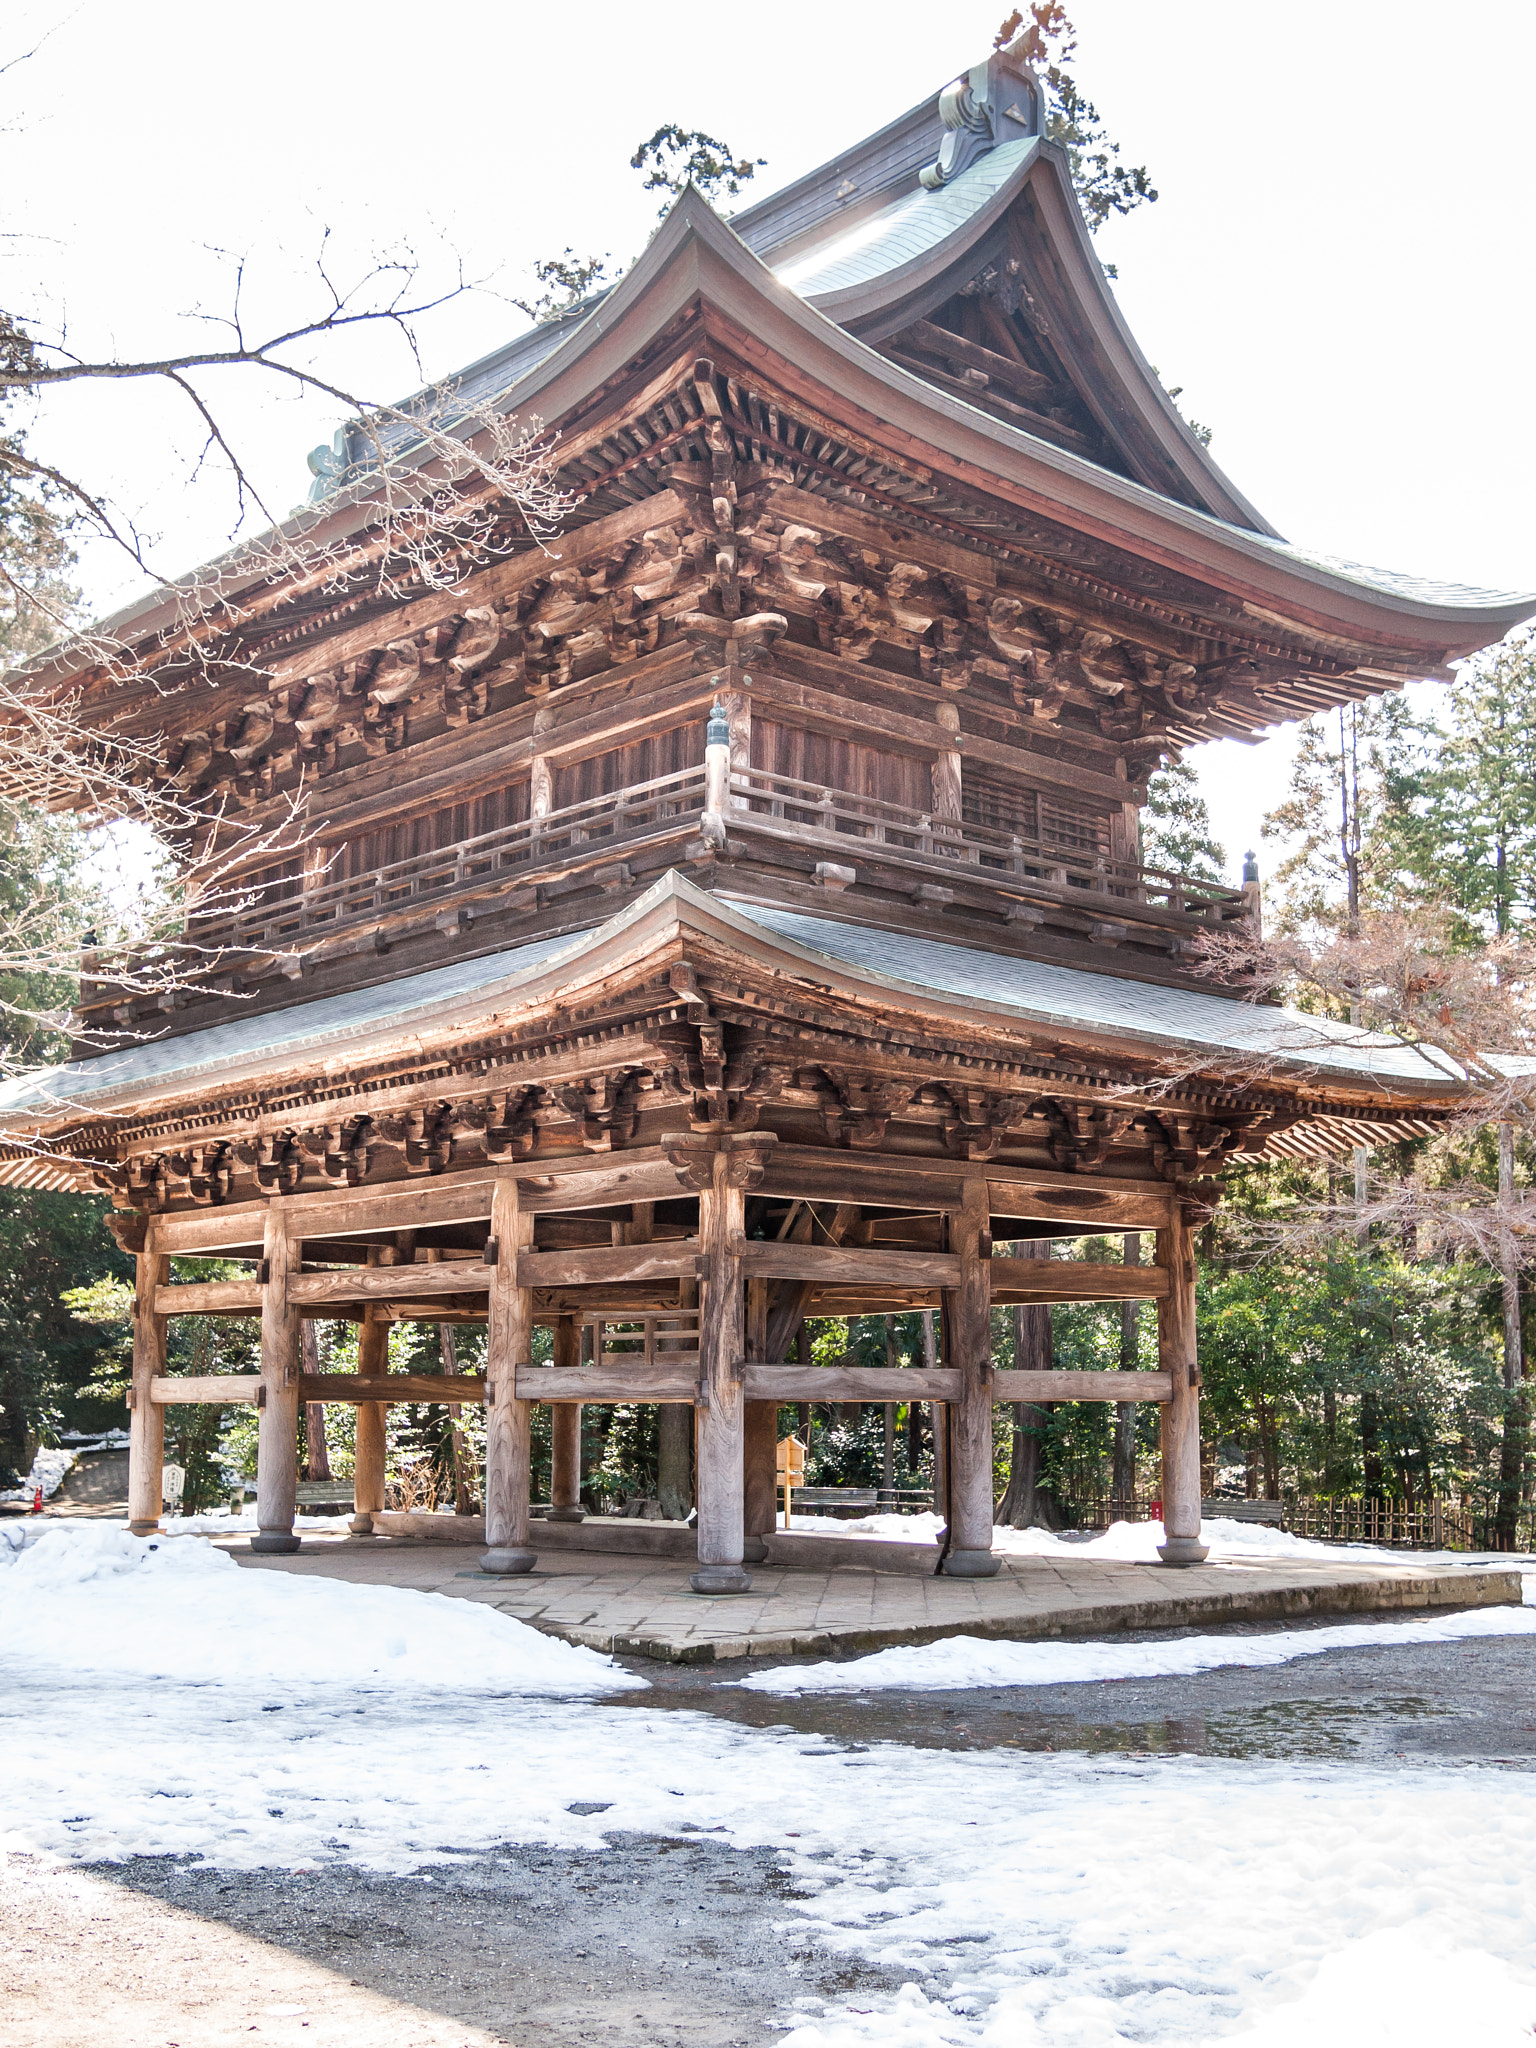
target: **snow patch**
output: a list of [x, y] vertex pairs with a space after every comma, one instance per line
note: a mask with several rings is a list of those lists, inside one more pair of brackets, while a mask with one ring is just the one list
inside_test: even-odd
[[6, 1684], [0, 1691], [0, 1799], [10, 1848], [86, 1861], [170, 1854], [221, 1867], [422, 1870], [517, 1842], [601, 1851], [609, 1834], [632, 1832], [776, 1849], [787, 1881], [785, 1936], [905, 1977], [900, 1995], [805, 2001], [789, 2048], [1185, 2048], [1227, 2039], [1267, 2048], [1294, 2040], [1350, 2048], [1429, 2038], [1515, 2048], [1536, 2016], [1535, 1777], [1492, 1770], [938, 1751], [880, 1742], [859, 1750], [785, 1727], [756, 1730], [693, 1713], [556, 1696], [636, 1683], [603, 1658], [550, 1640], [473, 1601], [246, 1569], [198, 1537], [143, 1544], [91, 1525], [54, 1523], [12, 1545], [0, 1581]]
[[1217, 1668], [1270, 1666], [1335, 1650], [1392, 1648], [1512, 1635], [1536, 1636], [1536, 1605], [1477, 1609], [1418, 1621], [1354, 1624], [1253, 1635], [1202, 1635], [1158, 1642], [999, 1642], [963, 1635], [920, 1646], [898, 1646], [857, 1659], [770, 1670], [728, 1683], [755, 1691], [780, 1695], [896, 1689], [954, 1690], [1001, 1686], [1027, 1687], [1192, 1675]]
[[75, 1462], [77, 1449], [63, 1447], [41, 1447], [36, 1451], [29, 1475], [21, 1486], [0, 1491], [0, 1502], [31, 1501], [40, 1487], [45, 1501], [53, 1496]]
[[[1300, 1537], [1268, 1526], [1219, 1517], [1201, 1522], [1200, 1538], [1216, 1562], [1256, 1558], [1369, 1561], [1466, 1566], [1492, 1562], [1508, 1567], [1515, 1560], [1505, 1553], [1395, 1550], [1363, 1543], [1324, 1542]], [[1131, 1562], [1157, 1562], [1158, 1547], [1167, 1540], [1161, 1521], [1131, 1523], [1118, 1520], [1102, 1533], [994, 1527], [992, 1547], [998, 1554], [1047, 1557], [1062, 1561], [1088, 1559]], [[931, 1512], [912, 1514], [888, 1512], [847, 1520], [796, 1512], [789, 1532], [935, 1544], [943, 1537], [944, 1520]]]
[[8, 1672], [44, 1665], [113, 1680], [164, 1678], [211, 1685], [332, 1686], [419, 1689], [458, 1682], [483, 1691], [580, 1695], [646, 1685], [604, 1655], [551, 1637], [478, 1603], [394, 1587], [351, 1586], [339, 1581], [246, 1569], [202, 1537], [139, 1540], [108, 1524], [63, 1521], [0, 1530], [0, 1630]]

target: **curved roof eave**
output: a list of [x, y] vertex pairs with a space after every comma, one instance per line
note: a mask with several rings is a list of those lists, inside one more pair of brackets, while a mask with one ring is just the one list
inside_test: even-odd
[[1179, 991], [1077, 969], [990, 956], [935, 940], [901, 937], [780, 906], [749, 906], [720, 899], [674, 868], [601, 926], [357, 992], [245, 1019], [166, 1042], [78, 1061], [0, 1088], [0, 1132], [18, 1140], [111, 1115], [166, 1113], [206, 1095], [210, 1086], [250, 1088], [325, 1054], [372, 1061], [408, 1050], [421, 1053], [499, 1025], [530, 1004], [570, 1007], [594, 984], [637, 969], [679, 928], [731, 944], [748, 943], [774, 973], [868, 1003], [896, 995], [908, 1006], [958, 1025], [985, 1023], [1028, 1033], [1047, 1031], [1064, 1043], [1096, 1044], [1104, 1031], [1152, 1058], [1193, 1050], [1263, 1062], [1263, 1072], [1298, 1085], [1432, 1103], [1465, 1094], [1467, 1077], [1442, 1055], [1270, 1005], [1248, 1004], [1216, 992]]
[[[1123, 392], [1158, 445], [1210, 511], [1276, 539], [1280, 535], [1233, 485], [1178, 411], [1135, 342], [1097, 258], [1073, 188], [1067, 159], [1059, 144], [1033, 139], [1004, 145], [984, 156], [950, 187], [904, 195], [884, 211], [893, 219], [951, 201], [955, 224], [905, 260], [855, 282], [818, 291], [796, 286], [803, 298], [841, 326], [860, 334], [888, 312], [936, 285], [995, 229], [1027, 188], [1039, 184], [1052, 214], [1052, 245], [1070, 271], [1078, 305], [1087, 317], [1096, 343], [1114, 368]], [[780, 265], [769, 265], [782, 281], [835, 266], [838, 242], [830, 239]], [[870, 238], [874, 221], [864, 221], [841, 240], [854, 246]], [[967, 186], [977, 187], [975, 205], [960, 207]], [[1009, 160], [1004, 176], [996, 176], [1000, 158]]]
[[[626, 368], [640, 349], [694, 298], [707, 295], [754, 335], [753, 316], [769, 309], [785, 336], [822, 353], [822, 385], [854, 399], [868, 415], [870, 434], [890, 424], [929, 452], [918, 458], [1025, 506], [1209, 582], [1214, 577], [1251, 602], [1301, 609], [1300, 626], [1355, 638], [1378, 637], [1389, 619], [1406, 628], [1448, 628], [1438, 644], [1452, 653], [1472, 651], [1536, 612], [1536, 594], [1470, 591], [1337, 562], [1186, 506], [971, 406], [893, 363], [778, 280], [693, 187], [688, 187], [633, 267], [497, 401], [518, 411], [544, 396], [552, 425]], [[177, 592], [211, 579], [231, 598], [268, 576], [264, 533], [180, 578], [172, 591], [150, 591], [92, 627], [129, 644], [176, 622]], [[283, 538], [341, 542], [369, 525], [368, 478], [364, 475], [318, 505], [300, 507], [271, 531]], [[71, 642], [37, 655], [27, 667], [41, 680], [77, 672], [94, 661], [88, 642]], [[1124, 322], [1105, 291], [1107, 311], [1133, 351]], [[1430, 651], [1422, 633], [1413, 654]], [[1301, 598], [1317, 600], [1310, 619]]]
[[1391, 638], [1413, 659], [1472, 650], [1536, 612], [1536, 593], [1471, 591], [1336, 562], [1180, 503], [1009, 424], [893, 363], [782, 283], [691, 187], [679, 197], [647, 249], [603, 301], [500, 401], [514, 411], [536, 406], [555, 425], [628, 367], [644, 346], [695, 299], [705, 300], [734, 321], [766, 363], [772, 354], [860, 407], [870, 438], [894, 428], [921, 462], [1053, 519], [1082, 529], [1263, 607], [1280, 607], [1299, 629], [1369, 641]]

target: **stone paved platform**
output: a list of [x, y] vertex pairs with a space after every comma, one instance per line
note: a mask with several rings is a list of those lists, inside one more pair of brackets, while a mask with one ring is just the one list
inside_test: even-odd
[[532, 1575], [500, 1580], [481, 1575], [458, 1544], [306, 1535], [303, 1551], [289, 1557], [253, 1556], [244, 1538], [223, 1545], [247, 1567], [406, 1586], [485, 1603], [554, 1635], [604, 1651], [681, 1662], [852, 1652], [961, 1634], [1019, 1640], [1324, 1615], [1417, 1611], [1520, 1602], [1521, 1573], [1502, 1564], [1430, 1565], [1403, 1560], [1241, 1560], [1177, 1569], [1096, 1559], [1006, 1557], [996, 1579], [977, 1581], [769, 1564], [756, 1566], [750, 1594], [712, 1597], [691, 1592], [686, 1561], [573, 1552], [545, 1554]]

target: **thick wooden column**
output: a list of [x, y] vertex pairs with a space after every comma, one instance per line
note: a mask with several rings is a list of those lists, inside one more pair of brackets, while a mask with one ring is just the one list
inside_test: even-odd
[[[773, 1531], [777, 1517], [776, 1458], [778, 1404], [769, 1400], [745, 1402], [744, 1449], [744, 1560], [758, 1563], [768, 1556], [764, 1537]], [[754, 1280], [747, 1283], [745, 1308], [746, 1356], [755, 1362], [778, 1363], [767, 1357], [770, 1281]]]
[[[580, 1503], [581, 1463], [581, 1405], [577, 1403], [556, 1403], [551, 1406], [552, 1447], [551, 1486], [551, 1506], [547, 1519], [553, 1522], [581, 1522], [585, 1515]], [[581, 1325], [575, 1315], [559, 1316], [553, 1334], [553, 1365], [557, 1368], [579, 1368], [581, 1361]]]
[[282, 1211], [268, 1209], [263, 1242], [260, 1337], [262, 1405], [259, 1412], [257, 1494], [258, 1533], [250, 1540], [253, 1552], [287, 1553], [299, 1550], [300, 1540], [294, 1531], [298, 1464], [297, 1437], [299, 1421], [300, 1315], [286, 1300], [290, 1269], [299, 1262], [300, 1248]]
[[165, 1372], [167, 1319], [154, 1313], [155, 1289], [170, 1280], [169, 1260], [157, 1250], [154, 1222], [148, 1222], [144, 1249], [136, 1255], [129, 1463], [129, 1532], [143, 1537], [157, 1529], [162, 1507], [162, 1476], [164, 1456], [164, 1408], [151, 1399], [152, 1380]]
[[964, 1208], [949, 1215], [950, 1250], [960, 1258], [960, 1285], [942, 1296], [946, 1330], [946, 1364], [961, 1371], [961, 1389], [950, 1416], [949, 1543], [943, 1566], [946, 1576], [989, 1577], [1001, 1568], [992, 1550], [993, 1527], [991, 1302], [988, 1187], [983, 1179], [968, 1182]]
[[[694, 1503], [692, 1478], [695, 1417], [693, 1408], [677, 1403], [667, 1403], [660, 1406], [658, 1424], [658, 1491], [663, 1515], [670, 1520], [685, 1521]], [[686, 1278], [679, 1281], [679, 1306], [687, 1311], [697, 1309], [697, 1282]]]
[[1199, 1376], [1196, 1335], [1194, 1233], [1175, 1199], [1170, 1225], [1156, 1234], [1156, 1260], [1170, 1274], [1169, 1294], [1158, 1301], [1159, 1366], [1172, 1377], [1171, 1399], [1161, 1409], [1163, 1515], [1166, 1539], [1158, 1552], [1165, 1565], [1184, 1565], [1202, 1562], [1209, 1553], [1200, 1542], [1200, 1463]]
[[[357, 1407], [354, 1464], [354, 1513], [349, 1527], [354, 1535], [374, 1535], [373, 1516], [385, 1509], [387, 1404], [377, 1402], [365, 1402]], [[363, 1377], [383, 1376], [388, 1370], [389, 1321], [383, 1316], [383, 1304], [365, 1304], [364, 1319], [359, 1329], [358, 1371]], [[381, 1263], [379, 1246], [369, 1246], [366, 1257], [370, 1266]]]
[[[948, 1467], [948, 1405], [940, 1402], [928, 1403], [930, 1431], [932, 1443], [933, 1511], [947, 1524], [949, 1513]], [[927, 1308], [921, 1312], [922, 1364], [928, 1372], [936, 1369], [938, 1362], [935, 1311]]]
[[712, 1595], [750, 1590], [751, 1576], [744, 1568], [744, 1509], [745, 1403], [738, 1362], [744, 1358], [744, 1305], [739, 1248], [743, 1238], [745, 1195], [730, 1154], [722, 1148], [709, 1159], [710, 1180], [699, 1192], [699, 1241], [704, 1267], [700, 1331], [700, 1374], [697, 1410], [697, 1569], [690, 1577], [694, 1590]]
[[531, 1450], [531, 1404], [516, 1396], [516, 1367], [531, 1364], [532, 1289], [518, 1284], [519, 1255], [532, 1249], [533, 1216], [521, 1210], [517, 1182], [498, 1178], [492, 1192], [490, 1235], [496, 1246], [496, 1261], [490, 1284], [487, 1346], [486, 1551], [480, 1559], [481, 1570], [502, 1576], [530, 1572], [537, 1561], [528, 1545]]

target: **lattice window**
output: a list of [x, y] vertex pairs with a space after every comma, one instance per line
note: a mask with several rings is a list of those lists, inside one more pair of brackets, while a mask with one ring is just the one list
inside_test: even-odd
[[1082, 808], [1063, 806], [1041, 795], [1038, 801], [1040, 839], [1042, 844], [1074, 853], [1090, 860], [1110, 852], [1110, 822], [1107, 817]]
[[964, 822], [1018, 837], [1027, 844], [1036, 844], [1089, 861], [1110, 852], [1110, 818], [1087, 807], [1066, 803], [1021, 785], [977, 774], [967, 767], [962, 778], [962, 807]]

